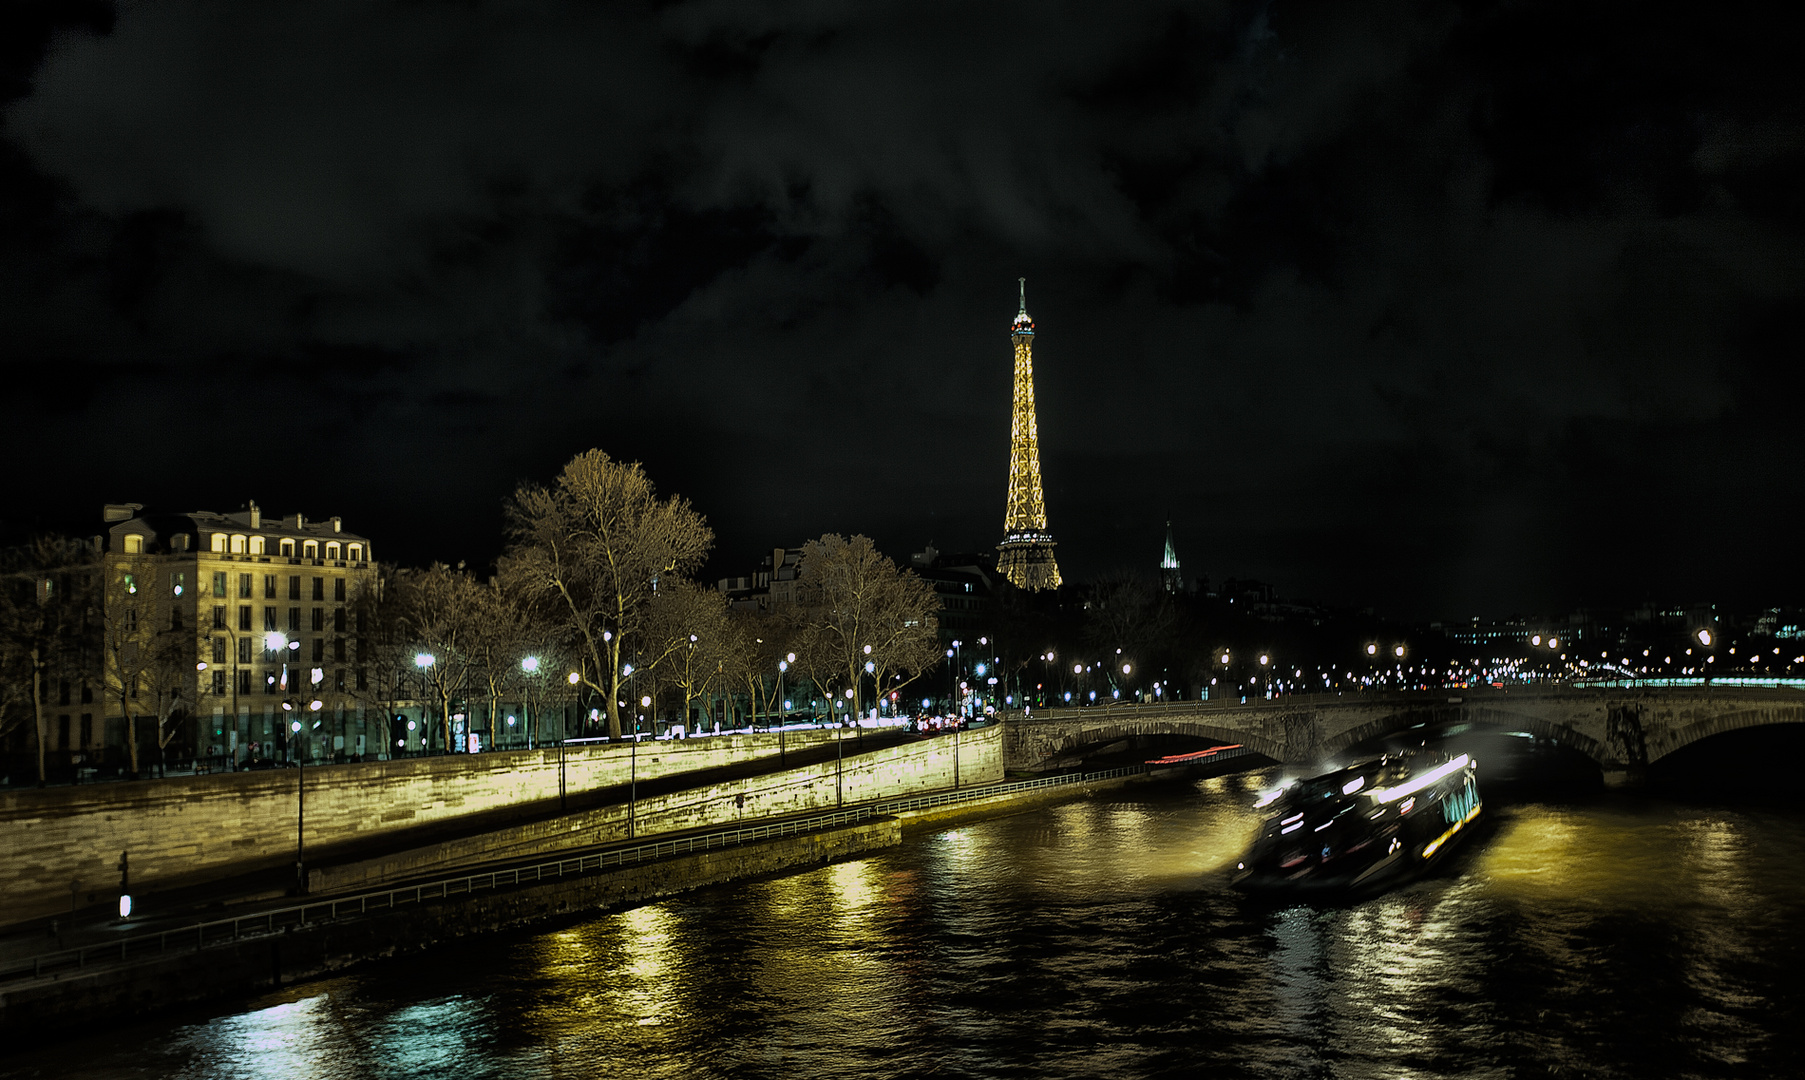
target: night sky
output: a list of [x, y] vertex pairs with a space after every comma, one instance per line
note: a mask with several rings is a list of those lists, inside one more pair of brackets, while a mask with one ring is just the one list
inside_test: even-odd
[[1169, 515], [1187, 572], [1270, 580], [1284, 594], [1420, 618], [1563, 611], [1580, 604], [1797, 602], [1804, 592], [1805, 437], [1797, 418], [1805, 392], [1805, 38], [1790, 5], [1619, 3], [949, 3], [35, 3], [18, 0], [0, 16], [0, 364], [4, 363], [4, 539], [41, 529], [97, 533], [102, 502], [343, 517], [389, 560], [488, 563], [500, 549], [503, 498], [591, 445], [644, 465], [662, 490], [688, 496], [718, 532], [710, 575], [751, 573], [762, 550], [833, 531], [867, 533], [889, 552], [993, 548], [1002, 530], [1016, 277], [1028, 278], [1047, 507], [1067, 580], [1157, 563]]

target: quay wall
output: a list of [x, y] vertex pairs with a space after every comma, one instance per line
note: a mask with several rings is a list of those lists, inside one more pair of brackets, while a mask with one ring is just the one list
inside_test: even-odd
[[783, 771], [727, 781], [636, 800], [632, 806], [614, 804], [553, 819], [530, 822], [309, 872], [309, 891], [317, 894], [369, 889], [478, 862], [553, 855], [557, 852], [700, 828], [731, 826], [779, 816], [828, 810], [859, 803], [998, 781], [1003, 778], [1003, 744], [1000, 726], [943, 736]]
[[[555, 748], [206, 775], [0, 792], [0, 925], [53, 915], [102, 899], [120, 885], [120, 853], [129, 852], [130, 881], [135, 890], [163, 889], [293, 863], [297, 839], [298, 786], [305, 774], [304, 841], [308, 853], [327, 854], [415, 829], [449, 826], [473, 818], [504, 822], [537, 803], [541, 808], [559, 795], [559, 751]], [[754, 734], [639, 743], [637, 775], [644, 780], [778, 757], [778, 736]], [[631, 743], [567, 747], [564, 762], [565, 788], [574, 794], [627, 785], [633, 765]], [[788, 732], [784, 745], [798, 751], [835, 740], [831, 730]]]

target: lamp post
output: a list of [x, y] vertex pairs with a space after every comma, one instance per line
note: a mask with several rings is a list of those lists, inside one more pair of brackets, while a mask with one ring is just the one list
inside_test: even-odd
[[780, 744], [780, 767], [785, 763], [785, 738], [789, 705], [784, 696], [784, 676], [788, 669], [790, 664], [794, 662], [796, 654], [792, 652], [787, 654], [787, 659], [778, 661], [778, 701], [780, 709], [780, 722], [779, 726]]
[[[566, 793], [565, 746], [567, 739], [567, 713], [560, 708], [559, 770], [559, 789], [560, 813], [565, 812], [567, 808]], [[581, 673], [572, 671], [566, 679], [574, 689], [581, 680]]]
[[[535, 746], [534, 725], [535, 719], [527, 708], [527, 695], [523, 686], [522, 703], [522, 726], [524, 727], [529, 750]], [[524, 674], [536, 680], [540, 670], [540, 659], [536, 656], [529, 655], [521, 660], [521, 669]]]
[[[304, 754], [293, 753], [293, 748], [298, 746], [303, 725], [299, 717], [290, 719], [290, 734], [291, 752], [297, 765], [297, 851], [295, 863], [297, 877], [296, 886], [297, 896], [306, 893], [306, 879], [304, 869], [304, 788], [305, 766]], [[284, 713], [291, 713], [295, 707], [292, 699], [283, 699], [282, 706]]]
[[428, 708], [426, 701], [429, 685], [428, 669], [432, 668], [436, 658], [431, 653], [418, 653], [413, 659], [420, 673], [422, 698], [422, 737], [430, 748], [431, 728]]

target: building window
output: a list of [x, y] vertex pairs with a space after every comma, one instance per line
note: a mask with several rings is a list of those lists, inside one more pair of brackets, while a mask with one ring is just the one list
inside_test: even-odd
[[335, 691], [340, 693], [347, 692], [345, 672], [342, 668], [334, 670], [334, 687]]
[[324, 579], [321, 577], [312, 577], [311, 598], [316, 601], [320, 601], [324, 599]]
[[181, 631], [185, 629], [184, 624], [183, 610], [179, 607], [172, 607], [171, 614], [171, 625], [170, 627], [172, 631]]
[[311, 610], [311, 628], [313, 632], [318, 633], [324, 631], [324, 609], [316, 607]]
[[363, 545], [354, 543], [348, 545], [347, 552], [348, 561], [359, 562], [363, 561]]
[[228, 538], [227, 534], [219, 533], [214, 533], [210, 535], [210, 548], [212, 552], [219, 553], [226, 553], [228, 549]]
[[80, 747], [87, 747], [95, 745], [93, 735], [93, 713], [83, 713], [80, 717]]
[[325, 639], [316, 637], [312, 641], [312, 663], [318, 664], [324, 661], [324, 651]]
[[264, 680], [264, 691], [268, 694], [276, 694], [280, 692], [281, 688], [277, 678], [277, 673], [272, 671], [265, 673]]
[[58, 742], [57, 749], [66, 750], [70, 749], [70, 715], [61, 713], [58, 718]]
[[84, 681], [81, 685], [80, 696], [81, 703], [86, 704], [91, 704], [94, 699], [94, 690], [92, 685]]
[[239, 605], [238, 629], [242, 632], [248, 632], [253, 629], [252, 622], [252, 607], [249, 605]]
[[228, 596], [228, 576], [226, 572], [214, 572], [212, 576], [212, 595], [217, 598], [222, 598]]
[[301, 599], [301, 578], [297, 575], [291, 575], [289, 579], [288, 598], [292, 600], [297, 600]]
[[364, 691], [368, 689], [367, 669], [360, 667], [356, 670], [356, 689], [360, 691]]
[[227, 646], [225, 637], [213, 637], [211, 648], [212, 664], [224, 664], [227, 659]]
[[125, 631], [129, 633], [134, 633], [138, 630], [137, 621], [137, 613], [135, 607], [129, 607], [124, 610], [124, 623]]
[[212, 693], [216, 695], [223, 695], [227, 692], [226, 673], [223, 669], [221, 670], [216, 670], [212, 672]]
[[253, 642], [250, 637], [237, 639], [237, 662], [242, 665], [252, 663]]
[[229, 551], [233, 554], [245, 554], [247, 550], [247, 537], [242, 534], [234, 534], [230, 536], [229, 545]]
[[303, 542], [302, 548], [304, 557], [310, 559], [319, 559], [319, 543], [315, 540], [307, 540]]
[[134, 595], [138, 592], [134, 574], [130, 573], [125, 573], [122, 578], [124, 591], [129, 595]]
[[297, 607], [290, 607], [288, 614], [288, 629], [292, 632], [298, 633], [301, 629], [301, 609]]
[[341, 557], [341, 546], [339, 542], [335, 541], [331, 541], [326, 544], [326, 558], [329, 560], [339, 560]]
[[242, 572], [239, 576], [239, 581], [238, 596], [241, 598], [249, 598], [253, 596], [254, 580], [252, 574]]
[[171, 596], [179, 597], [185, 594], [185, 571], [172, 571], [170, 577]]
[[270, 575], [266, 574], [264, 577], [264, 598], [269, 599], [273, 599], [277, 597], [277, 579], [275, 575]]
[[249, 553], [253, 555], [264, 555], [266, 552], [266, 539], [261, 536], [251, 536], [248, 541]]
[[67, 680], [60, 680], [58, 686], [58, 705], [67, 705], [71, 703], [71, 683]]
[[264, 606], [264, 631], [273, 632], [280, 630], [278, 610], [275, 606]]
[[346, 586], [344, 577], [334, 578], [333, 587], [333, 599], [337, 602], [344, 602], [346, 598]]
[[141, 534], [129, 533], [123, 536], [124, 552], [130, 554], [142, 553], [144, 549], [144, 538]]
[[335, 662], [343, 664], [346, 660], [346, 640], [341, 637], [334, 640], [334, 658]]
[[294, 557], [295, 551], [295, 542], [291, 539], [283, 539], [279, 541], [279, 554], [284, 557]]
[[212, 609], [212, 629], [219, 630], [226, 629], [226, 608], [222, 605], [215, 605]]
[[253, 673], [249, 668], [238, 670], [238, 693], [249, 696], [253, 691], [252, 682]]
[[336, 633], [343, 634], [346, 630], [346, 610], [341, 607], [334, 610], [333, 628]]

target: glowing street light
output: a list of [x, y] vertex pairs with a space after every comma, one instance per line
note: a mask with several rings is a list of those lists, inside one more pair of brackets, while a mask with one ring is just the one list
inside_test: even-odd
[[433, 665], [436, 661], [435, 655], [428, 653], [417, 653], [414, 658], [415, 665], [423, 670]]
[[530, 674], [534, 674], [538, 672], [540, 667], [540, 659], [535, 656], [527, 656], [521, 660], [521, 670], [526, 673]]

